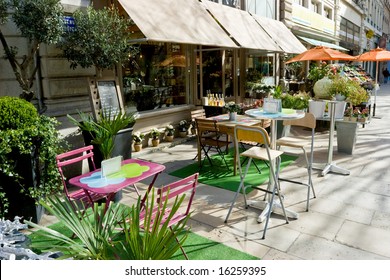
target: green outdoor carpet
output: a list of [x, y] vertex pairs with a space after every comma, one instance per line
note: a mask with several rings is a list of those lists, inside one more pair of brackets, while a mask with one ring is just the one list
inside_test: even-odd
[[[233, 162], [234, 158], [233, 153], [233, 149], [230, 149], [229, 154], [224, 156], [230, 168], [229, 171], [219, 155], [213, 155], [211, 159], [213, 163], [212, 167], [207, 160], [203, 161], [203, 167], [200, 169], [197, 162], [172, 172], [169, 174], [180, 178], [184, 178], [199, 171], [199, 182], [208, 185], [236, 192], [240, 182], [238, 171], [236, 176], [233, 175]], [[258, 171], [253, 163], [251, 165], [245, 179], [245, 186], [258, 186], [269, 180], [269, 169], [263, 161], [255, 161], [261, 171], [261, 175]], [[298, 157], [284, 154], [280, 157], [282, 158], [281, 169], [287, 166], [297, 159]], [[249, 187], [245, 189], [248, 194], [253, 189]], [[246, 168], [247, 162], [245, 162], [243, 166], [243, 171]]]
[[[204, 237], [198, 235], [194, 233], [190, 232], [186, 240], [183, 245], [183, 247], [190, 260], [257, 260], [258, 258], [227, 246], [221, 243], [210, 240]], [[47, 244], [47, 248], [51, 248], [57, 242], [41, 236], [37, 234], [31, 233], [29, 237], [32, 243], [43, 242]], [[58, 231], [67, 236], [72, 236], [72, 232], [60, 223], [57, 223], [50, 226], [49, 227], [54, 230]], [[174, 260], [185, 260], [180, 248], [174, 255], [171, 259]]]

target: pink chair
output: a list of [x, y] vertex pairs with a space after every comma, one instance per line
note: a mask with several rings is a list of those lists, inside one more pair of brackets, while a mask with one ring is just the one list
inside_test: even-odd
[[56, 156], [56, 161], [57, 167], [61, 176], [65, 194], [67, 198], [71, 201], [77, 201], [82, 203], [86, 209], [89, 207], [93, 207], [93, 203], [101, 199], [106, 198], [106, 196], [102, 194], [92, 193], [79, 188], [75, 190], [71, 191], [67, 188], [71, 185], [69, 185], [65, 175], [64, 174], [64, 167], [76, 164], [81, 163], [85, 160], [89, 161], [94, 170], [96, 169], [95, 164], [93, 158], [93, 145], [88, 145], [90, 146], [80, 148], [66, 152]]
[[[154, 206], [153, 210], [152, 223], [159, 212], [159, 206], [162, 206], [167, 200], [167, 207], [162, 215], [164, 215], [161, 220], [160, 225], [164, 224], [169, 216], [171, 211], [170, 202], [172, 202], [179, 196], [189, 191], [189, 198], [184, 201], [187, 201], [187, 205], [182, 204], [180, 208], [171, 218], [167, 226], [172, 230], [172, 226], [179, 223], [187, 217], [189, 216], [191, 207], [197, 184], [199, 174], [197, 173], [163, 187], [157, 189], [157, 200]], [[177, 238], [176, 239], [185, 258], [188, 259], [188, 257], [183, 248], [179, 242]], [[140, 222], [144, 221], [145, 215], [145, 208], [140, 215]]]

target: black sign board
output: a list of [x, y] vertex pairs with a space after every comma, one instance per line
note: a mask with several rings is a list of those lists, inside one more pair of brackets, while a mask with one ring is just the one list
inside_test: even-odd
[[123, 103], [119, 85], [117, 79], [113, 80], [107, 79], [100, 79], [91, 81], [90, 82], [91, 103], [95, 119], [99, 119], [101, 115], [108, 116], [112, 117], [122, 112], [123, 112]]

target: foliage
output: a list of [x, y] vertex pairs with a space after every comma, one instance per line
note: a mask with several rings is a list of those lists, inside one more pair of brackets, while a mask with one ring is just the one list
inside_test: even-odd
[[[146, 201], [144, 219], [139, 219], [142, 209], [140, 201], [130, 209], [120, 204], [112, 203], [105, 210], [105, 204], [99, 205], [95, 203], [91, 215], [83, 215], [82, 211], [74, 211], [75, 204], [66, 199], [62, 199], [58, 197], [49, 198], [47, 202], [43, 201], [41, 203], [48, 212], [56, 217], [65, 227], [73, 233], [76, 238], [69, 237], [58, 231], [28, 221], [24, 223], [35, 229], [40, 229], [34, 233], [52, 241], [53, 247], [48, 248], [47, 242], [32, 242], [33, 250], [50, 251], [59, 251], [63, 253], [62, 258], [69, 258], [87, 260], [134, 259], [138, 260], [145, 259], [169, 259], [179, 248], [178, 241], [181, 245], [187, 237], [188, 232], [184, 230], [188, 217], [177, 225], [172, 225], [172, 232], [168, 226], [173, 216], [179, 208], [185, 196], [176, 199], [172, 206], [172, 211], [166, 216], [167, 202], [163, 201], [159, 206], [157, 212], [151, 211], [155, 206], [154, 189]], [[117, 230], [120, 226], [124, 230]], [[163, 219], [164, 223], [160, 226]]]
[[273, 95], [272, 93], [273, 98], [277, 99], [281, 99], [281, 98], [283, 91], [281, 86], [279, 85], [277, 86], [276, 86]]
[[238, 104], [237, 104], [233, 101], [226, 103], [224, 107], [226, 108], [228, 112], [240, 112], [241, 110], [241, 106]]
[[310, 96], [308, 93], [304, 92], [300, 92], [296, 94], [291, 94], [285, 93], [281, 95], [282, 105], [283, 108], [290, 108], [298, 110], [302, 110], [308, 108], [309, 104]]
[[369, 99], [369, 93], [362, 87], [361, 87], [359, 82], [358, 81], [350, 80], [349, 83], [351, 90], [347, 98], [347, 102], [348, 101], [353, 105], [355, 106], [368, 101]]
[[172, 125], [167, 125], [165, 128], [165, 132], [167, 136], [173, 136], [174, 134], [175, 129], [174, 128]]
[[159, 130], [156, 128], [152, 128], [149, 134], [152, 139], [158, 139], [161, 133], [160, 130]]
[[64, 55], [70, 62], [73, 69], [79, 65], [83, 68], [94, 66], [99, 70], [107, 68], [111, 69], [118, 63], [125, 60], [129, 51], [127, 42], [129, 22], [128, 20], [120, 16], [118, 10], [113, 6], [98, 10], [91, 7], [87, 8], [86, 12], [78, 10], [73, 14], [76, 26], [75, 30], [68, 32], [64, 35], [64, 40], [58, 45], [62, 50]]
[[35, 123], [39, 118], [39, 116], [36, 109], [31, 103], [25, 102], [25, 100], [7, 96], [5, 96], [0, 98], [0, 113], [1, 111], [0, 120], [0, 130], [11, 129], [18, 129], [27, 127], [31, 125], [31, 123]]
[[179, 123], [178, 128], [179, 126], [179, 131], [183, 132], [188, 130], [188, 129], [190, 125], [190, 123], [186, 120], [181, 120]]
[[[338, 94], [345, 96], [347, 100], [348, 100], [350, 96], [353, 100], [355, 95], [361, 95], [361, 94], [365, 95], [365, 90], [361, 87], [359, 82], [349, 79], [349, 78], [338, 75], [337, 75], [332, 79], [332, 83], [328, 89], [328, 93], [330, 97], [334, 97]], [[353, 105], [357, 105], [361, 103], [361, 102], [357, 104], [353, 104]]]
[[135, 143], [141, 143], [145, 136], [144, 134], [138, 131], [133, 133], [132, 134], [132, 138]]
[[273, 92], [274, 86], [264, 84], [260, 82], [252, 82], [248, 81], [247, 83], [246, 81], [245, 91], [249, 93], [249, 95], [254, 97], [257, 98], [268, 97], [269, 94]]
[[351, 107], [347, 107], [345, 111], [344, 112], [344, 116], [347, 117], [351, 117], [352, 115], [353, 108]]
[[[21, 189], [20, 191], [35, 199], [52, 194], [61, 190], [61, 183], [55, 160], [56, 155], [62, 151], [65, 144], [56, 128], [58, 124], [57, 120], [43, 115], [39, 115], [35, 108], [28, 102], [19, 98], [11, 97], [0, 97], [0, 172], [14, 179], [16, 183], [20, 184]], [[21, 180], [25, 174], [17, 174], [15, 167], [19, 154], [34, 155], [36, 176], [37, 181], [36, 186], [31, 186], [21, 185]], [[0, 197], [5, 196], [4, 192], [9, 186], [3, 185], [0, 181]], [[7, 212], [6, 205], [3, 204], [0, 211]]]
[[329, 76], [331, 73], [331, 69], [329, 65], [325, 63], [321, 63], [320, 65], [311, 65], [307, 78], [314, 84], [316, 81], [320, 80], [325, 77]]
[[[58, 42], [63, 33], [63, 8], [59, 0], [0, 0], [0, 24], [5, 24], [10, 17], [20, 31], [23, 37], [26, 37], [30, 42], [30, 48], [25, 55], [19, 54], [17, 48], [9, 45], [0, 28], [0, 37], [5, 53], [5, 58], [9, 61], [18, 82], [23, 92], [20, 96], [27, 100], [31, 100], [35, 94], [31, 90], [37, 68], [34, 64], [35, 56], [41, 43], [50, 44], [54, 44]], [[12, 14], [8, 16], [7, 9], [8, 7], [14, 10]], [[22, 60], [17, 58], [22, 56]]]
[[79, 111], [79, 115], [82, 120], [78, 121], [70, 115], [67, 115], [68, 118], [83, 131], [88, 132], [92, 138], [92, 143], [98, 145], [100, 151], [102, 154], [104, 160], [110, 158], [113, 150], [116, 135], [119, 131], [128, 127], [132, 127], [135, 123], [136, 119], [139, 115], [135, 112], [127, 113], [122, 113], [112, 116], [108, 113], [103, 113], [100, 118], [96, 121], [91, 114], [86, 114]]

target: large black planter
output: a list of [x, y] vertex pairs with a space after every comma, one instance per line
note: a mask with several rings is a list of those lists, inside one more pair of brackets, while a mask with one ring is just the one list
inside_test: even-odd
[[[8, 200], [8, 212], [4, 214], [4, 218], [13, 221], [15, 216], [18, 216], [31, 221], [35, 223], [39, 222], [44, 212], [42, 207], [36, 204], [36, 200], [32, 198], [28, 195], [28, 188], [35, 187], [37, 186], [36, 178], [37, 170], [35, 170], [34, 158], [34, 154], [29, 155], [27, 154], [20, 154], [15, 152], [13, 157], [15, 160], [15, 172], [24, 177], [20, 180], [20, 184], [12, 177], [0, 172], [0, 178], [1, 184]], [[4, 208], [3, 200], [0, 206], [3, 213]], [[23, 185], [26, 189], [22, 194], [21, 189]]]
[[[114, 148], [112, 153], [112, 157], [122, 155], [123, 159], [127, 159], [131, 158], [132, 152], [132, 135], [133, 127], [129, 127], [121, 130], [116, 135], [114, 143]], [[101, 168], [101, 161], [104, 159], [99, 149], [98, 145], [92, 143], [93, 138], [90, 133], [86, 131], [81, 131], [84, 139], [85, 146], [93, 144], [94, 148], [94, 161], [97, 168]]]

